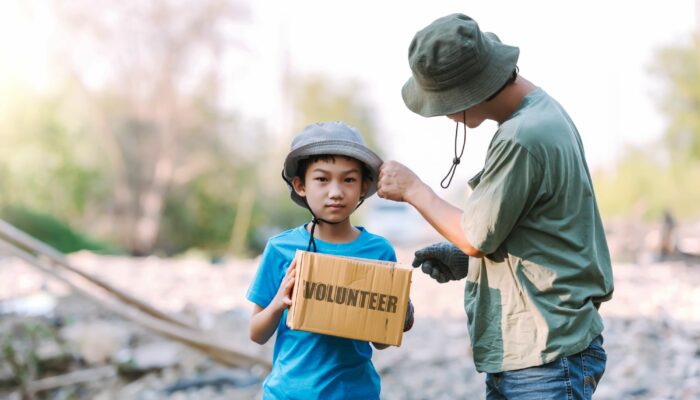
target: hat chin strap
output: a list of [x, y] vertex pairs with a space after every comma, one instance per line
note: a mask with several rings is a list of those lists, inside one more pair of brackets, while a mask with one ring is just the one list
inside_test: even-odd
[[454, 176], [456, 169], [460, 162], [465, 150], [466, 140], [466, 109], [463, 112], [463, 141], [461, 150], [458, 155], [458, 142], [459, 122], [456, 122], [455, 134], [454, 151], [454, 157], [450, 169], [446, 175], [441, 182], [441, 187], [446, 190], [450, 185]]
[[[314, 214], [305, 197], [304, 202], [307, 208], [313, 217], [311, 222], [312, 224], [310, 232], [310, 237], [306, 252], [307, 251], [311, 251], [312, 246], [313, 248], [312, 252], [317, 252], [317, 248], [314, 235], [315, 235], [315, 230], [317, 225], [321, 223], [325, 223], [333, 225], [338, 224], [344, 222], [349, 219], [350, 215], [349, 215], [344, 219], [340, 221], [334, 222], [329, 221], [318, 217]], [[360, 207], [365, 200], [366, 199], [362, 198], [353, 211]]]

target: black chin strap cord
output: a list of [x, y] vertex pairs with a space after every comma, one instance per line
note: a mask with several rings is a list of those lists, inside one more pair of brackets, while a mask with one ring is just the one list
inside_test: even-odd
[[[312, 224], [310, 232], [310, 237], [306, 252], [310, 250], [313, 245], [313, 252], [317, 252], [316, 244], [314, 235], [316, 226], [321, 222], [334, 225], [341, 223], [349, 219], [349, 216], [344, 219], [340, 221], [334, 222], [329, 221], [316, 217], [305, 198], [304, 199], [307, 208], [311, 214], [313, 218], [311, 222]], [[363, 197], [352, 212], [361, 206], [365, 199]]]
[[315, 230], [317, 225], [321, 223], [325, 223], [334, 225], [345, 221], [349, 216], [345, 219], [341, 221], [333, 222], [329, 221], [319, 218], [314, 214], [305, 198], [303, 198], [307, 208], [313, 217], [311, 222], [312, 226], [311, 226], [309, 243], [308, 243], [306, 252], [310, 250], [313, 246], [313, 252], [317, 252], [317, 248], [315, 240]]
[[[312, 216], [310, 236], [306, 251], [310, 251], [313, 246], [313, 252], [317, 252], [317, 248], [315, 240], [315, 230], [317, 225], [321, 223], [325, 223], [333, 225], [341, 223], [347, 220], [349, 216], [342, 220], [341, 221], [333, 222], [317, 217], [313, 212], [306, 199], [307, 198], [303, 198], [306, 207]], [[289, 180], [287, 180], [284, 174], [284, 169], [281, 174], [283, 180], [290, 186], [291, 190], [294, 190], [293, 186]], [[364, 201], [363, 197], [355, 208], [355, 210], [360, 207]]]
[[441, 186], [443, 189], [447, 189], [451, 183], [455, 173], [456, 169], [460, 162], [465, 150], [466, 140], [466, 126], [465, 122], [466, 114], [466, 110], [463, 113], [463, 141], [461, 150], [458, 155], [458, 140], [459, 122], [456, 122], [455, 134], [454, 155], [450, 169], [447, 174], [441, 182]]

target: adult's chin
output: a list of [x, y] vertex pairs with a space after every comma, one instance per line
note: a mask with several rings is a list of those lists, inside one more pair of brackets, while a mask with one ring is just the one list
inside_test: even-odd
[[474, 120], [467, 120], [465, 123], [466, 126], [471, 129], [474, 129], [480, 126], [484, 121], [485, 120], [472, 121]]

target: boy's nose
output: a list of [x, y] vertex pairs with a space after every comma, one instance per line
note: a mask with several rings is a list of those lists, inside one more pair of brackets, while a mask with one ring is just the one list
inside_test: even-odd
[[339, 184], [334, 182], [330, 185], [329, 190], [329, 197], [332, 198], [342, 198], [342, 191]]

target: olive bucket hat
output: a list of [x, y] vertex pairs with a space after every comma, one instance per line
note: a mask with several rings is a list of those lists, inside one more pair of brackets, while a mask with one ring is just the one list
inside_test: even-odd
[[412, 111], [425, 117], [449, 115], [465, 110], [484, 101], [504, 85], [515, 69], [519, 55], [519, 48], [503, 44], [495, 34], [481, 31], [476, 21], [463, 14], [452, 14], [436, 20], [415, 34], [409, 48], [409, 63], [412, 75], [402, 88], [402, 97], [407, 107]]
[[293, 138], [290, 151], [285, 160], [282, 175], [289, 188], [291, 199], [297, 204], [303, 207], [307, 207], [305, 200], [296, 193], [290, 183], [297, 174], [298, 165], [299, 161], [317, 155], [337, 155], [351, 157], [365, 164], [370, 172], [368, 193], [363, 198], [368, 198], [376, 192], [378, 172], [382, 162], [381, 158], [366, 146], [364, 139], [358, 131], [342, 122], [329, 122], [315, 123], [307, 126]]

